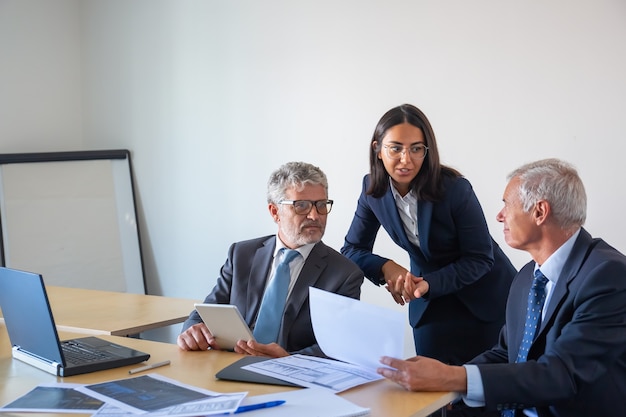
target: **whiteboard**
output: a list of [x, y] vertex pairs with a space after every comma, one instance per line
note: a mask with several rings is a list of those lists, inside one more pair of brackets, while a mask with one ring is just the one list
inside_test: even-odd
[[71, 287], [138, 293], [145, 293], [145, 281], [136, 211], [130, 156], [128, 150], [109, 150], [20, 154], [0, 154], [0, 226], [2, 230], [1, 255], [2, 266], [43, 274], [45, 284]]

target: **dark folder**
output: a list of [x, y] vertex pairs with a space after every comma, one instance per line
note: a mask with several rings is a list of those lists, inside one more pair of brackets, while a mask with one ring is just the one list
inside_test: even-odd
[[276, 378], [264, 375], [251, 371], [242, 368], [247, 365], [267, 360], [271, 358], [255, 356], [246, 356], [217, 372], [215, 376], [219, 379], [234, 381], [267, 384], [294, 387], [302, 387], [302, 386]]

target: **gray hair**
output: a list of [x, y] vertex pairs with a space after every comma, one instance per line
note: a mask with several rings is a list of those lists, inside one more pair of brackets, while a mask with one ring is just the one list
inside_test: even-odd
[[528, 163], [516, 169], [507, 176], [508, 180], [519, 177], [520, 183], [518, 191], [524, 212], [529, 212], [539, 200], [545, 200], [549, 203], [556, 222], [564, 229], [572, 227], [581, 227], [586, 219], [586, 213], [587, 199], [585, 189], [581, 179], [573, 165], [559, 159], [551, 158]]
[[267, 202], [276, 204], [285, 199], [287, 189], [293, 187], [299, 190], [303, 189], [305, 185], [322, 185], [328, 196], [328, 183], [327, 178], [323, 171], [318, 167], [308, 163], [302, 162], [288, 162], [280, 167], [270, 175], [267, 187]]

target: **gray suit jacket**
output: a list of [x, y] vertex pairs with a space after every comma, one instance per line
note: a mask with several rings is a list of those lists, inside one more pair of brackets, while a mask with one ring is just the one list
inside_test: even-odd
[[[309, 287], [314, 287], [359, 300], [361, 287], [364, 277], [363, 272], [351, 261], [333, 249], [320, 242], [312, 249], [287, 301], [277, 343], [291, 353], [299, 353], [320, 356], [324, 356], [314, 337], [309, 310]], [[221, 269], [216, 285], [203, 302], [207, 303], [232, 304], [237, 306], [248, 325], [252, 327], [258, 313], [272, 262], [277, 236], [273, 235], [235, 243], [230, 247], [227, 260]], [[183, 325], [183, 331], [189, 327], [202, 321], [195, 309]]]
[[521, 269], [512, 284], [507, 305], [506, 324], [501, 333], [499, 343], [491, 350], [475, 358], [471, 362], [478, 365], [482, 377], [487, 409], [536, 407], [539, 417], [556, 416], [580, 417], [601, 416], [626, 416], [626, 257], [600, 239], [594, 239], [582, 229], [554, 289], [536, 338], [529, 351], [527, 363], [513, 363], [523, 334], [527, 296], [533, 277], [534, 261]]

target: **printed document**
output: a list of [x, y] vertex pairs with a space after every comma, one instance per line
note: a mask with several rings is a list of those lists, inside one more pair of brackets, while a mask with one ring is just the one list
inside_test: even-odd
[[323, 352], [335, 360], [302, 355], [295, 355], [263, 361], [248, 365], [241, 368], [294, 383], [302, 386], [322, 388], [340, 392], [359, 385], [382, 379], [376, 372], [377, 368], [383, 366], [380, 362], [380, 356], [389, 356], [399, 358], [403, 356], [405, 316], [402, 312], [376, 306], [357, 300], [311, 287], [309, 293], [310, 307], [313, 329], [319, 345]]
[[0, 412], [31, 412], [91, 414], [95, 417], [134, 417], [138, 415], [150, 415], [150, 417], [192, 417], [235, 412], [246, 396], [248, 392], [230, 393], [219, 393], [184, 384], [157, 374], [151, 374], [140, 377], [124, 379], [89, 385], [62, 383], [40, 385], [21, 397], [0, 408]]
[[247, 393], [222, 394], [181, 383], [177, 381], [155, 373], [133, 378], [121, 379], [100, 383], [80, 386], [75, 389], [83, 393], [105, 402], [106, 406], [101, 409], [95, 414], [100, 416], [112, 414], [118, 415], [122, 413], [129, 414], [141, 414], [149, 412], [153, 416], [175, 416], [180, 417], [206, 415], [235, 411]]
[[92, 414], [103, 406], [104, 402], [73, 389], [81, 385], [68, 383], [58, 383], [54, 384], [41, 384], [19, 398], [0, 408], [0, 412], [10, 412], [14, 413], [25, 412], [56, 413], [71, 413]]

